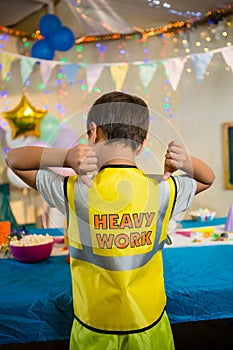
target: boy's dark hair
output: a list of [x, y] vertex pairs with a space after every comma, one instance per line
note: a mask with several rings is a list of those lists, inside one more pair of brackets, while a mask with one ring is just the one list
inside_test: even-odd
[[135, 151], [138, 147], [146, 138], [149, 125], [149, 110], [147, 104], [139, 97], [116, 91], [105, 94], [96, 100], [93, 104], [88, 113], [87, 124], [88, 135], [91, 135], [90, 125], [93, 121], [97, 126], [101, 128], [109, 143], [118, 142], [130, 147]]

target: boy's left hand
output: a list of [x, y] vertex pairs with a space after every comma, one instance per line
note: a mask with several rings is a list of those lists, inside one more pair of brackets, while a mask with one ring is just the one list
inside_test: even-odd
[[90, 187], [91, 186], [91, 182], [87, 175], [87, 173], [95, 171], [97, 168], [97, 158], [95, 153], [91, 147], [85, 144], [80, 144], [70, 149], [66, 157], [66, 164], [70, 167], [78, 174], [79, 174], [82, 180], [86, 185]]
[[184, 167], [185, 162], [186, 162], [188, 157], [187, 152], [185, 146], [181, 143], [177, 141], [173, 141], [169, 143], [167, 151], [165, 155], [164, 172], [163, 179], [166, 180], [170, 177], [173, 172]]

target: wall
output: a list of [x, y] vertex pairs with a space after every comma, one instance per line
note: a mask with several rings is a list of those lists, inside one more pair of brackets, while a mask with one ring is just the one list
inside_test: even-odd
[[[32, 105], [42, 107], [46, 106], [51, 113], [79, 136], [85, 129], [85, 115], [90, 104], [103, 93], [114, 90], [119, 86], [120, 72], [115, 82], [112, 69], [113, 65], [128, 63], [127, 73], [121, 87], [123, 91], [139, 95], [146, 100], [151, 110], [152, 117], [150, 134], [148, 147], [138, 161], [146, 171], [162, 171], [163, 157], [166, 150], [166, 144], [173, 138], [183, 139], [190, 153], [206, 161], [213, 169], [216, 175], [216, 180], [214, 184], [208, 191], [198, 195], [195, 199], [190, 210], [205, 207], [215, 210], [218, 216], [226, 216], [229, 208], [233, 201], [232, 190], [225, 190], [224, 185], [222, 123], [232, 121], [233, 101], [232, 97], [233, 85], [233, 74], [223, 57], [221, 49], [226, 47], [227, 42], [232, 42], [233, 27], [225, 22], [224, 26], [196, 28], [186, 36], [163, 38], [149, 38], [147, 42], [141, 42], [137, 39], [128, 41], [121, 40], [101, 43], [98, 49], [95, 44], [84, 44], [77, 49], [73, 49], [66, 53], [58, 53], [56, 57], [57, 62], [65, 55], [68, 62], [81, 65], [73, 84], [68, 83], [63, 71], [63, 77], [59, 83], [58, 74], [62, 66], [56, 65], [53, 69], [47, 84], [42, 90], [38, 89], [41, 82], [40, 65], [36, 64], [29, 80], [31, 85], [22, 84], [20, 73], [20, 60], [23, 56], [16, 57], [15, 46], [21, 53], [22, 45], [13, 38], [4, 43], [3, 52], [11, 52], [15, 59], [11, 66], [11, 79], [7, 82], [3, 78], [1, 84], [1, 91], [7, 91], [7, 96], [2, 94], [0, 98], [0, 110], [2, 111], [7, 107], [9, 111], [17, 105], [24, 91]], [[17, 218], [20, 223], [38, 220], [43, 210], [42, 202], [35, 192], [27, 189], [18, 189], [11, 185], [12, 208]], [[179, 56], [185, 62], [183, 71], [176, 89], [172, 87], [164, 65], [165, 60]], [[213, 56], [201, 81], [198, 81], [191, 56], [196, 53], [203, 53], [206, 46], [213, 52]], [[139, 66], [147, 60], [158, 66], [148, 87], [144, 85], [139, 73]], [[87, 71], [91, 67], [85, 64], [94, 64], [103, 65], [103, 70], [93, 89], [88, 93]], [[1, 132], [0, 183], [8, 181], [4, 160], [4, 149], [7, 145], [5, 138], [8, 126], [3, 126]], [[221, 35], [226, 27], [228, 34], [227, 38]], [[210, 43], [205, 40], [206, 36], [212, 37]], [[201, 41], [201, 47], [196, 46], [197, 41]], [[188, 44], [183, 41], [188, 38]], [[185, 217], [190, 217], [188, 211]], [[186, 49], [191, 49], [189, 54]]]

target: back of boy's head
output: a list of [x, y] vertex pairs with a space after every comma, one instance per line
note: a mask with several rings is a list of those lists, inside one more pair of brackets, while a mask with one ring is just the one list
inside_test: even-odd
[[94, 102], [88, 113], [87, 124], [88, 135], [91, 136], [90, 125], [93, 121], [97, 126], [101, 128], [106, 138], [108, 143], [119, 142], [126, 146], [130, 146], [135, 151], [138, 147], [146, 138], [149, 125], [149, 110], [147, 104], [139, 97], [116, 91], [111, 92], [103, 95]]

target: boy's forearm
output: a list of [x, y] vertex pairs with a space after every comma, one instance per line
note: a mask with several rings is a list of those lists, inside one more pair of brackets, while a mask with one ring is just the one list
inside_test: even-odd
[[29, 146], [24, 146], [26, 147], [22, 147], [9, 150], [6, 156], [6, 162], [9, 167], [13, 169], [22, 170], [37, 170], [42, 168], [51, 167], [58, 167], [67, 166], [65, 161], [68, 150], [64, 148], [49, 148]]
[[185, 163], [183, 168], [181, 169], [184, 171], [189, 175], [191, 176], [197, 181], [206, 185], [210, 185], [213, 183], [215, 176], [213, 172], [209, 166], [204, 162], [199, 159], [192, 156], [189, 156], [189, 158]]

